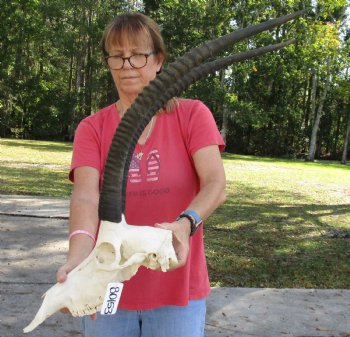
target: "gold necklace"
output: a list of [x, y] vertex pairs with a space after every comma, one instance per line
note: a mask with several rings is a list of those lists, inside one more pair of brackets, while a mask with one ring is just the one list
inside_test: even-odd
[[139, 153], [138, 153], [135, 155], [138, 160], [141, 160], [143, 156], [143, 150], [142, 150], [144, 145], [145, 145], [150, 136], [153, 126], [154, 117], [152, 117], [150, 124], [150, 126], [147, 133], [145, 140], [143, 144], [139, 144], [138, 142], [138, 145], [140, 149]]

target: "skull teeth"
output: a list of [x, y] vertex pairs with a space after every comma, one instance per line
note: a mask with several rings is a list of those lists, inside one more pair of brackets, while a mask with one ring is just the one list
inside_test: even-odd
[[[85, 308], [81, 308], [72, 310], [71, 313], [73, 317], [81, 317], [86, 315], [90, 315], [96, 313], [98, 310], [99, 305], [95, 305], [97, 306], [91, 307], [89, 306]], [[101, 302], [100, 306], [102, 304]]]

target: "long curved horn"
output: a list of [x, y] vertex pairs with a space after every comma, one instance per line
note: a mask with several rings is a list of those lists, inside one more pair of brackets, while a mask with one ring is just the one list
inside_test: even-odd
[[[187, 75], [193, 70], [192, 74], [195, 74], [195, 80], [204, 76], [212, 71], [210, 67], [214, 64], [219, 65], [221, 61], [214, 61], [203, 65], [203, 68], [197, 66], [210, 57], [215, 55], [235, 43], [262, 31], [270, 29], [296, 18], [304, 14], [305, 10], [297, 12], [264, 22], [255, 26], [250, 26], [206, 43], [202, 46], [187, 53], [176, 61], [172, 63], [146, 87], [140, 94], [124, 116], [114, 135], [106, 163], [104, 176], [99, 204], [99, 219], [114, 222], [120, 222], [122, 213], [125, 206], [125, 187], [126, 181], [123, 182], [129, 162], [128, 157], [133, 151], [139, 137], [147, 123], [146, 115], [150, 119], [170, 98], [180, 94], [189, 84], [193, 82]], [[198, 69], [206, 69], [207, 73], [203, 72], [198, 72]], [[186, 86], [187, 80], [191, 82]]]
[[[169, 96], [174, 96], [174, 91], [171, 89], [175, 86], [176, 93], [175, 96], [179, 95], [183, 91], [191, 84], [209, 74], [224, 68], [238, 62], [260, 56], [267, 53], [281, 49], [296, 42], [294, 39], [287, 41], [262, 47], [237, 54], [230, 56], [201, 65], [193, 69], [174, 84], [170, 90], [171, 91]], [[121, 213], [125, 215], [125, 199], [129, 168], [131, 161], [133, 152], [138, 139], [149, 122], [154, 115], [152, 109], [145, 114], [145, 116], [139, 125], [137, 130], [130, 145], [124, 169], [122, 192], [122, 198]]]

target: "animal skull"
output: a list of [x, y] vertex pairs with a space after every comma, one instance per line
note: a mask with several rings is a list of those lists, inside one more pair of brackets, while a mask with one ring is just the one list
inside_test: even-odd
[[170, 268], [176, 266], [178, 262], [172, 243], [172, 231], [146, 226], [136, 226], [128, 225], [123, 217], [121, 223], [114, 223], [106, 221], [101, 221], [98, 239], [95, 247], [88, 257], [68, 274], [67, 280], [63, 283], [57, 283], [53, 286], [43, 295], [44, 299], [38, 312], [33, 320], [23, 331], [27, 333], [33, 330], [47, 318], [62, 308], [68, 308], [73, 316], [81, 316], [93, 314], [99, 310], [103, 302], [108, 283], [113, 282], [122, 282], [134, 276], [141, 265], [155, 270], [159, 269], [164, 272]]

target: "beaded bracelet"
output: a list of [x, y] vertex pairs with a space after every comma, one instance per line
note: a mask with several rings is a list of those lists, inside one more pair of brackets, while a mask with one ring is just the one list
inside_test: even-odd
[[74, 236], [78, 234], [84, 234], [90, 237], [93, 241], [95, 244], [96, 239], [94, 235], [89, 232], [85, 230], [76, 230], [72, 232], [69, 236], [69, 240]]

